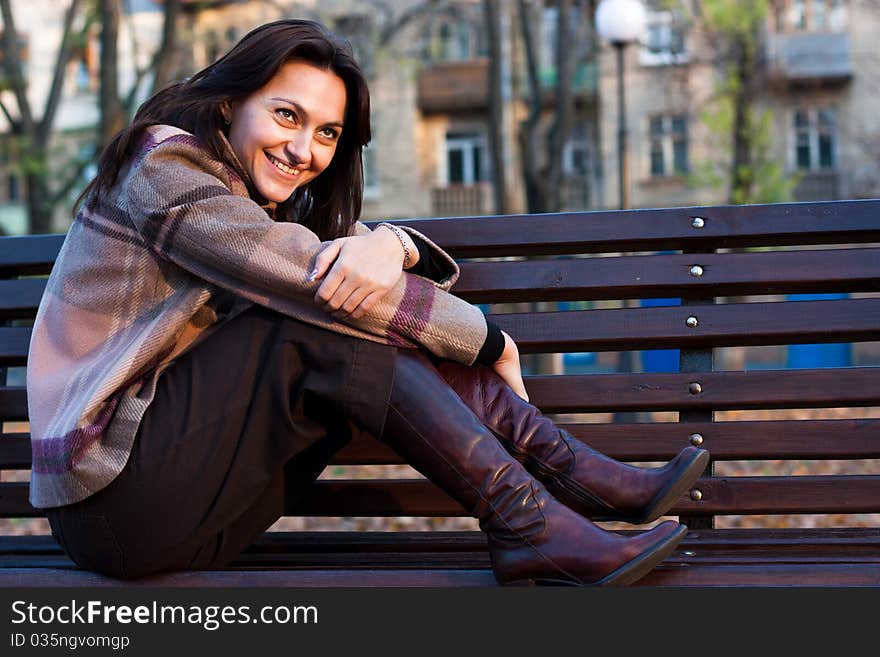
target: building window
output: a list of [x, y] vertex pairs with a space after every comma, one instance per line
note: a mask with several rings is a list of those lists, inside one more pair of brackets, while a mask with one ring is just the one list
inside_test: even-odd
[[453, 6], [444, 13], [435, 16], [428, 27], [429, 58], [434, 61], [465, 61], [488, 55], [488, 42], [479, 6]]
[[651, 177], [663, 177], [685, 173], [689, 172], [687, 122], [687, 117], [683, 115], [658, 115], [649, 117], [648, 123], [649, 143], [649, 168]]
[[486, 142], [482, 135], [475, 133], [459, 133], [449, 132], [446, 139], [447, 181], [449, 185], [457, 184], [470, 185], [489, 180]]
[[640, 51], [640, 62], [644, 65], [666, 65], [683, 63], [687, 61], [687, 55], [685, 43], [686, 26], [678, 15], [670, 11], [648, 11], [646, 43]]
[[14, 173], [9, 173], [8, 180], [7, 201], [10, 203], [17, 203], [21, 202], [20, 188], [18, 176]]
[[841, 32], [847, 30], [847, 0], [789, 0], [778, 6], [781, 11], [777, 11], [777, 31], [784, 32]]
[[376, 158], [376, 148], [368, 145], [362, 149], [363, 176], [364, 180], [364, 198], [373, 199], [380, 197], [380, 189], [379, 176]]
[[835, 151], [836, 143], [836, 126], [834, 110], [830, 108], [809, 108], [796, 110], [793, 116], [793, 127], [794, 159], [796, 168], [803, 170], [834, 169], [836, 161]]
[[564, 147], [563, 152], [563, 171], [566, 176], [583, 178], [589, 174], [591, 161], [591, 154], [586, 127], [582, 124], [575, 126], [572, 130], [571, 137]]

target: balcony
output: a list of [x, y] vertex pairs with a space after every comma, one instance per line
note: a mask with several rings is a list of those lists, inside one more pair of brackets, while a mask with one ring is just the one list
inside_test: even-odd
[[431, 193], [431, 212], [433, 217], [453, 217], [480, 216], [490, 214], [492, 205], [492, 185], [488, 183], [477, 183], [471, 185], [455, 184], [444, 187], [432, 188]]
[[433, 63], [422, 70], [417, 77], [417, 103], [420, 111], [432, 113], [485, 110], [488, 105], [488, 61], [485, 57], [466, 60]]
[[806, 171], [801, 173], [801, 177], [793, 193], [793, 200], [797, 202], [808, 202], [840, 199], [839, 190], [839, 172], [833, 168], [828, 170]]
[[817, 84], [829, 86], [840, 86], [849, 82], [853, 74], [850, 39], [848, 33], [799, 33], [795, 34], [771, 34], [768, 41], [768, 76], [772, 81], [792, 86], [808, 84]]

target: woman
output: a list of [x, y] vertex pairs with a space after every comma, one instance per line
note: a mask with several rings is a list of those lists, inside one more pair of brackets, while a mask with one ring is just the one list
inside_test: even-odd
[[[138, 577], [167, 570], [217, 568], [229, 562], [282, 514], [285, 495], [306, 489], [348, 437], [351, 421], [380, 437], [466, 507], [487, 531], [494, 571], [499, 583], [627, 584], [649, 571], [679, 543], [685, 528], [669, 520], [631, 539], [603, 530], [584, 517], [584, 500], [600, 501], [622, 517], [657, 517], [700, 471], [704, 453], [684, 454], [664, 468], [643, 471], [616, 463], [597, 483], [595, 467], [557, 472], [557, 500], [501, 443], [432, 366], [425, 353], [446, 364], [486, 364], [509, 385], [497, 386], [497, 398], [512, 408], [524, 394], [516, 345], [471, 305], [446, 292], [458, 276], [456, 263], [417, 231], [385, 225], [372, 231], [358, 222], [362, 190], [361, 147], [369, 141], [369, 99], [366, 83], [348, 48], [315, 22], [288, 19], [258, 27], [215, 64], [153, 96], [106, 148], [52, 272], [34, 325], [27, 380], [33, 451], [30, 503], [46, 511], [56, 538], [79, 566], [119, 577]], [[636, 472], [637, 500], [604, 499], [605, 481]], [[522, 441], [522, 432], [497, 424], [495, 431], [521, 446], [533, 441], [540, 451], [528, 464], [544, 463], [548, 444], [568, 438]], [[466, 399], [480, 372], [474, 367], [449, 377]]]

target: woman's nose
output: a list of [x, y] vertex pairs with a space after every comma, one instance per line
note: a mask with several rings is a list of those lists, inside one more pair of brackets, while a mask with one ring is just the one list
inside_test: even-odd
[[292, 164], [308, 166], [310, 164], [311, 154], [312, 136], [308, 131], [300, 130], [288, 141], [285, 149]]

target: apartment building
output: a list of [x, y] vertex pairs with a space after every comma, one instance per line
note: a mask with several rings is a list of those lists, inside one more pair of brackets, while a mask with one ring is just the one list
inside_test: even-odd
[[[319, 19], [352, 41], [371, 83], [374, 139], [365, 153], [366, 183], [364, 213], [366, 218], [488, 214], [495, 211], [489, 116], [489, 45], [482, 1], [476, 0], [430, 3], [419, 0], [379, 3], [362, 0], [203, 0], [185, 2], [183, 36], [188, 53], [181, 72], [205, 66], [258, 24], [290, 15]], [[760, 36], [761, 85], [757, 104], [772, 120], [770, 153], [794, 182], [793, 200], [878, 196], [879, 119], [871, 106], [880, 82], [869, 39], [876, 31], [880, 9], [869, 0], [776, 0]], [[625, 49], [625, 69], [631, 206], [646, 207], [724, 203], [729, 196], [725, 185], [701, 185], [694, 176], [705, 163], [725, 157], [725, 137], [706, 125], [705, 113], [715, 95], [719, 61], [714, 42], [702, 24], [701, 2], [694, 0], [648, 2], [648, 31], [643, 42]], [[579, 54], [573, 72], [574, 112], [558, 184], [565, 190], [561, 209], [617, 208], [617, 72], [614, 51], [591, 33], [592, 16], [573, 12]], [[519, 139], [534, 98], [526, 71], [527, 56], [517, 2], [502, 2], [499, 29], [504, 66], [502, 122], [508, 211], [528, 210], [522, 171], [525, 162], [547, 167], [544, 143], [554, 115], [558, 7], [551, 1], [533, 4], [530, 16], [542, 110], [539, 148], [525, 151]], [[26, 57], [29, 90], [36, 108], [47, 95], [53, 50], [60, 38], [61, 13], [49, 11], [50, 0], [13, 3]], [[87, 135], [96, 121], [97, 41], [93, 36], [74, 60], [56, 125], [58, 133]], [[154, 0], [126, 0], [127, 26], [139, 26], [120, 37], [122, 77], [133, 75], [134, 61], [158, 41], [162, 13]], [[6, 138], [0, 145], [0, 216], [11, 233], [21, 227], [21, 181], [16, 176], [14, 145]]]
[[[792, 180], [791, 201], [877, 197], [880, 193], [878, 162], [880, 120], [872, 107], [880, 88], [880, 74], [871, 40], [880, 26], [880, 6], [865, 0], [776, 0], [758, 37], [757, 108], [771, 120], [769, 154]], [[716, 95], [719, 64], [718, 51], [702, 21], [701, 2], [694, 1], [648, 3], [648, 30], [644, 43], [627, 48], [624, 70], [629, 132], [630, 192], [633, 207], [660, 207], [722, 203], [729, 199], [727, 187], [694, 184], [694, 175], [704, 163], [729, 157], [729, 137], [707, 127], [706, 112]], [[615, 92], [617, 71], [611, 47], [605, 46], [600, 57], [600, 113], [602, 161], [616, 164], [617, 105]], [[616, 199], [617, 165], [604, 167], [605, 199]]]

